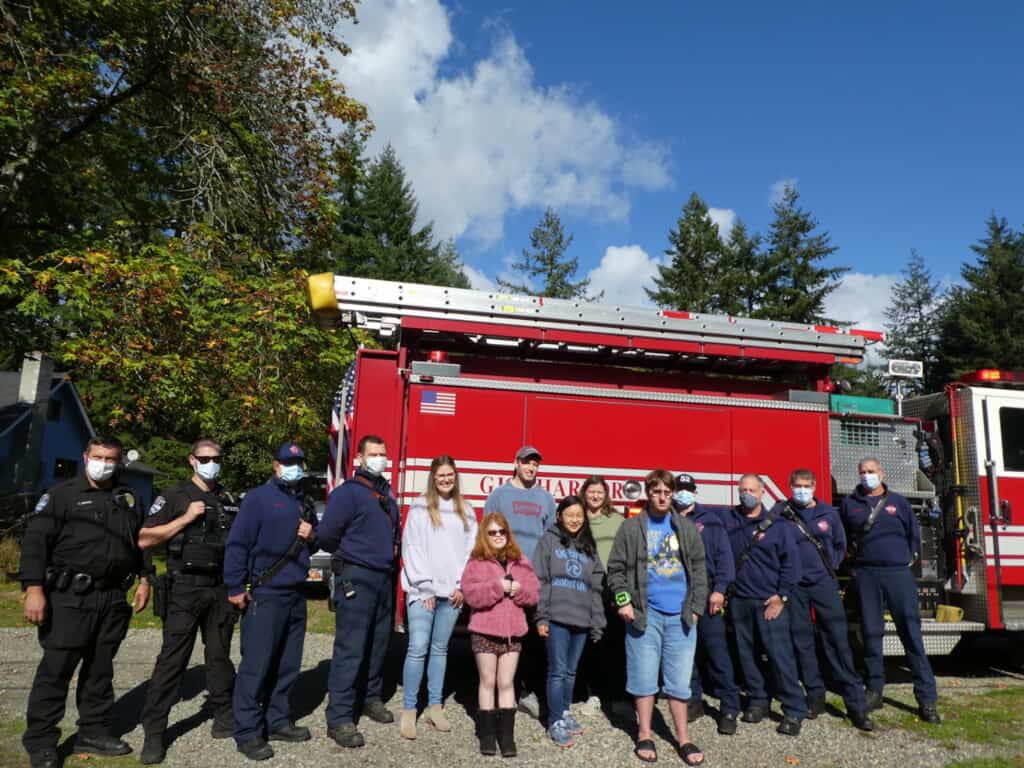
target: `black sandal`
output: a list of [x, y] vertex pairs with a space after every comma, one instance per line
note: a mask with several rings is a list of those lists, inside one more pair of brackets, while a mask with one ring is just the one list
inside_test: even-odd
[[[657, 762], [657, 754], [655, 742], [650, 739], [645, 739], [637, 742], [633, 752], [642, 762], [651, 763]], [[653, 757], [646, 757], [640, 754], [643, 751], [653, 753]]]
[[[689, 766], [696, 766], [704, 763], [703, 751], [690, 741], [678, 747], [678, 751], [685, 764]], [[701, 758], [697, 761], [691, 760], [691, 756], [701, 754]]]

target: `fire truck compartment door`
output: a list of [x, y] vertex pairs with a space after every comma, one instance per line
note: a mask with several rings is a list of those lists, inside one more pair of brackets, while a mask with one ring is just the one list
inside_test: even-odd
[[[985, 530], [987, 563], [994, 567], [994, 536], [998, 536], [999, 563], [1003, 585], [1024, 585], [1024, 392], [996, 389], [979, 389], [975, 393], [977, 423], [983, 426], [979, 429], [978, 472]], [[993, 463], [995, 484], [988, 483], [986, 461], [989, 457]], [[994, 485], [997, 497], [993, 504], [990, 499], [990, 488]], [[997, 530], [993, 532], [992, 515], [997, 517]]]

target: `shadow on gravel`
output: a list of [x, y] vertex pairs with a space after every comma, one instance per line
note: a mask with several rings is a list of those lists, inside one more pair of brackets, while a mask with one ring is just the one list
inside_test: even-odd
[[[112, 713], [114, 734], [120, 737], [132, 731], [139, 725], [146, 698], [149, 683], [148, 679], [117, 699]], [[179, 695], [181, 701], [190, 700], [204, 693], [206, 685], [205, 665], [192, 666], [182, 677]], [[182, 728], [180, 723], [175, 723], [167, 733], [177, 732], [168, 737], [172, 740], [197, 726], [210, 715], [203, 709], [200, 717], [192, 716], [181, 723], [193, 723], [189, 726]]]

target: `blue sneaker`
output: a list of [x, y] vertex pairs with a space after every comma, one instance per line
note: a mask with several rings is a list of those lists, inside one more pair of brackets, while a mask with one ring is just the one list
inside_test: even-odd
[[562, 722], [564, 723], [567, 733], [574, 736], [581, 735], [584, 731], [583, 727], [575, 718], [569, 710], [565, 710], [562, 717]]
[[560, 747], [567, 748], [573, 746], [575, 743], [567, 730], [563, 720], [559, 720], [552, 724], [548, 729], [548, 733], [553, 742]]

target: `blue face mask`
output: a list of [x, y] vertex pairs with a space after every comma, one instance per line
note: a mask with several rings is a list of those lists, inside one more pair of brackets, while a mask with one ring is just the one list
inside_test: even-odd
[[673, 497], [674, 501], [683, 509], [687, 508], [693, 504], [695, 500], [695, 496], [693, 492], [688, 490], [682, 490], [675, 493]]
[[878, 488], [881, 483], [881, 479], [877, 473], [865, 473], [861, 475], [861, 483], [869, 490], [874, 490]]
[[792, 497], [798, 504], [807, 505], [812, 501], [814, 492], [813, 488], [805, 487], [791, 487]]
[[304, 477], [304, 471], [302, 466], [298, 464], [282, 465], [279, 479], [284, 483], [290, 485], [297, 483]]
[[757, 507], [760, 501], [756, 495], [749, 493], [740, 493], [740, 501], [744, 507], [751, 510]]

